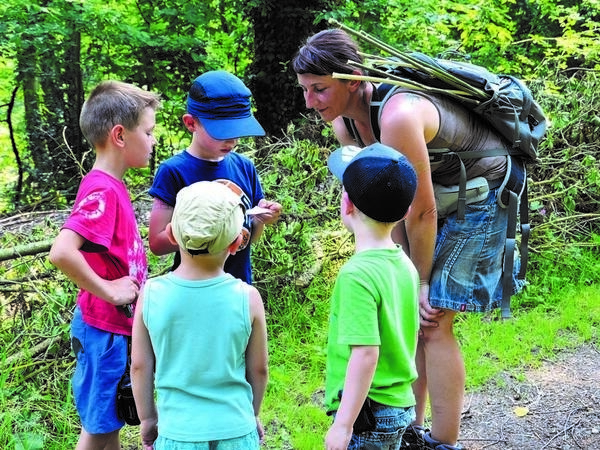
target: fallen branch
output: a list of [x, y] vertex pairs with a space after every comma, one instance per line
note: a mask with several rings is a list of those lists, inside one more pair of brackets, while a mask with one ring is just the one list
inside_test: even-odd
[[49, 251], [52, 245], [53, 240], [48, 240], [46, 241], [42, 241], [21, 245], [16, 246], [11, 248], [4, 249], [0, 249], [0, 261], [10, 260], [25, 256], [34, 255], [45, 252]]
[[61, 339], [61, 336], [53, 336], [32, 347], [22, 351], [16, 353], [7, 357], [3, 364], [4, 368], [5, 367], [9, 366], [28, 357], [33, 357], [43, 352], [49, 348], [53, 344], [57, 341]]

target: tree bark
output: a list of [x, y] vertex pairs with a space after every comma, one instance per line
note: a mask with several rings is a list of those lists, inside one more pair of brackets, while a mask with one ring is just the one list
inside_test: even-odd
[[254, 56], [250, 69], [251, 75], [249, 85], [257, 108], [256, 117], [269, 135], [281, 137], [285, 132], [290, 121], [299, 117], [306, 109], [302, 93], [297, 84], [296, 77], [289, 65], [299, 48], [307, 37], [326, 27], [327, 23], [314, 24], [317, 13], [331, 8], [335, 2], [334, 0], [269, 0], [262, 0], [250, 9], [250, 15], [254, 33]]

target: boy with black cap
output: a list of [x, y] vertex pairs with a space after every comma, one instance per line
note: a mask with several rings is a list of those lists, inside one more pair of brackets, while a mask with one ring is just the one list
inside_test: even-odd
[[[227, 258], [236, 253], [242, 243], [245, 206], [237, 195], [222, 183], [205, 181], [195, 183], [180, 190], [177, 196], [172, 220], [166, 227], [166, 235], [180, 249], [181, 263], [173, 272], [148, 280], [139, 299], [134, 321], [131, 372], [134, 396], [141, 425], [141, 437], [145, 449], [173, 449], [226, 448], [245, 450], [257, 450], [264, 433], [258, 416], [268, 377], [266, 319], [261, 297], [257, 289], [225, 272], [224, 265]], [[157, 404], [153, 401], [156, 387]]]
[[332, 292], [327, 352], [325, 400], [328, 414], [334, 414], [334, 421], [325, 438], [325, 445], [327, 450], [358, 449], [390, 449], [399, 447], [403, 432], [415, 417], [415, 400], [411, 386], [417, 375], [415, 360], [419, 325], [418, 310], [418, 274], [410, 259], [391, 238], [392, 229], [407, 214], [415, 193], [417, 180], [415, 171], [406, 158], [390, 147], [377, 143], [362, 149], [351, 146], [342, 147], [329, 156], [328, 165], [331, 172], [343, 182], [341, 217], [344, 224], [355, 237], [355, 253], [340, 270]]
[[176, 252], [173, 269], [179, 264], [179, 253], [177, 247], [170, 242], [166, 233], [166, 225], [170, 222], [177, 193], [184, 187], [198, 181], [222, 181], [238, 194], [247, 208], [257, 214], [249, 214], [244, 225], [245, 240], [237, 254], [226, 261], [225, 271], [249, 283], [253, 282], [250, 260], [250, 242], [256, 242], [262, 233], [265, 224], [271, 224], [277, 221], [281, 212], [281, 204], [265, 200], [258, 174], [254, 165], [248, 158], [233, 151], [240, 137], [262, 136], [266, 133], [251, 112], [250, 91], [239, 78], [225, 71], [209, 71], [195, 79], [189, 91], [187, 101], [187, 113], [183, 115], [184, 126], [193, 134], [190, 146], [182, 152], [166, 160], [160, 164], [149, 192], [154, 199], [149, 226], [149, 245], [152, 252], [158, 256]]

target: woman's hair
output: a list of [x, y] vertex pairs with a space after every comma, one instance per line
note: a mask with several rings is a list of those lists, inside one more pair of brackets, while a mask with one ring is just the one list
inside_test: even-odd
[[130, 131], [139, 125], [141, 114], [145, 108], [149, 107], [155, 110], [161, 106], [160, 95], [144, 90], [134, 85], [118, 81], [109, 80], [102, 82], [95, 87], [84, 104], [80, 116], [80, 127], [84, 136], [92, 146], [104, 143], [111, 129], [118, 124], [122, 125]]
[[320, 32], [307, 39], [306, 43], [301, 47], [292, 62], [293, 69], [297, 74], [330, 75], [335, 72], [349, 74], [358, 69], [348, 64], [349, 60], [355, 62], [363, 63], [363, 59], [359, 54], [359, 48], [357, 44], [345, 31], [338, 29], [328, 29]]

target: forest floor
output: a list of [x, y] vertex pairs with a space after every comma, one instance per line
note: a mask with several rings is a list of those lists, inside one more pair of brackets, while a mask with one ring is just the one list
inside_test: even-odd
[[511, 450], [532, 450], [555, 449], [565, 450], [586, 449], [600, 449], [600, 350], [592, 345], [584, 345], [574, 352], [557, 355], [557, 360], [545, 362], [541, 368], [526, 371], [521, 381], [509, 376], [503, 376], [503, 383], [490, 383], [466, 396], [462, 422], [460, 442], [468, 450], [496, 449]]

